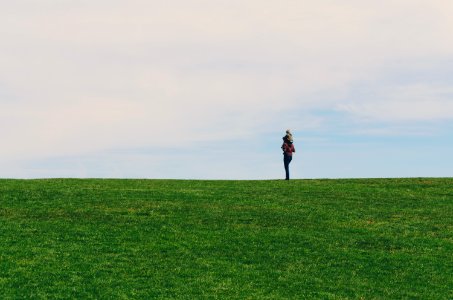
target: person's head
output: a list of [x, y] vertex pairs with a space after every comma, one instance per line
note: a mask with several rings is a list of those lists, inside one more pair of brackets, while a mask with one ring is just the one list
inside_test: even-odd
[[291, 136], [285, 135], [283, 138], [283, 142], [287, 144], [292, 144], [293, 142], [293, 140]]
[[285, 132], [287, 133], [286, 136], [287, 140], [292, 143], [293, 141], [293, 137], [290, 131], [288, 130]]

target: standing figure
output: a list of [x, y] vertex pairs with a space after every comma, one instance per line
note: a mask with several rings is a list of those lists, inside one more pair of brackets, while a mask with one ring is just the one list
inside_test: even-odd
[[283, 144], [281, 147], [283, 151], [284, 159], [283, 158], [286, 176], [285, 180], [289, 180], [289, 165], [292, 159], [292, 155], [295, 151], [295, 148], [293, 144], [293, 138], [291, 133], [289, 129], [286, 131], [286, 135], [283, 138]]

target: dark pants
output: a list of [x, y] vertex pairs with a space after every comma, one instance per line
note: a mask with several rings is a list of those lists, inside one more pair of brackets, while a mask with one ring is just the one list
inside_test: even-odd
[[292, 159], [292, 156], [286, 155], [284, 155], [284, 165], [286, 174], [286, 178], [284, 179], [289, 180], [289, 165]]

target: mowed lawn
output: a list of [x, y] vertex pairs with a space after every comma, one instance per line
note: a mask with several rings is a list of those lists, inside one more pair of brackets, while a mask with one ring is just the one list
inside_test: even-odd
[[416, 178], [412, 179], [368, 179], [268, 181], [205, 181], [68, 179], [32, 180], [0, 180], [0, 299], [32, 298], [37, 299], [146, 299], [161, 298], [196, 299], [453, 299], [453, 178]]

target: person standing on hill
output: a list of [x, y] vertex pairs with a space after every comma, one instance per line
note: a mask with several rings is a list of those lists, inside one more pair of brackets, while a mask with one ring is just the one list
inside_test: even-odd
[[292, 156], [295, 151], [295, 148], [293, 144], [293, 139], [292, 134], [289, 129], [287, 131], [286, 129], [286, 134], [283, 138], [283, 143], [281, 147], [283, 151], [284, 159], [283, 158], [286, 176], [285, 180], [289, 180], [289, 165], [292, 160]]

